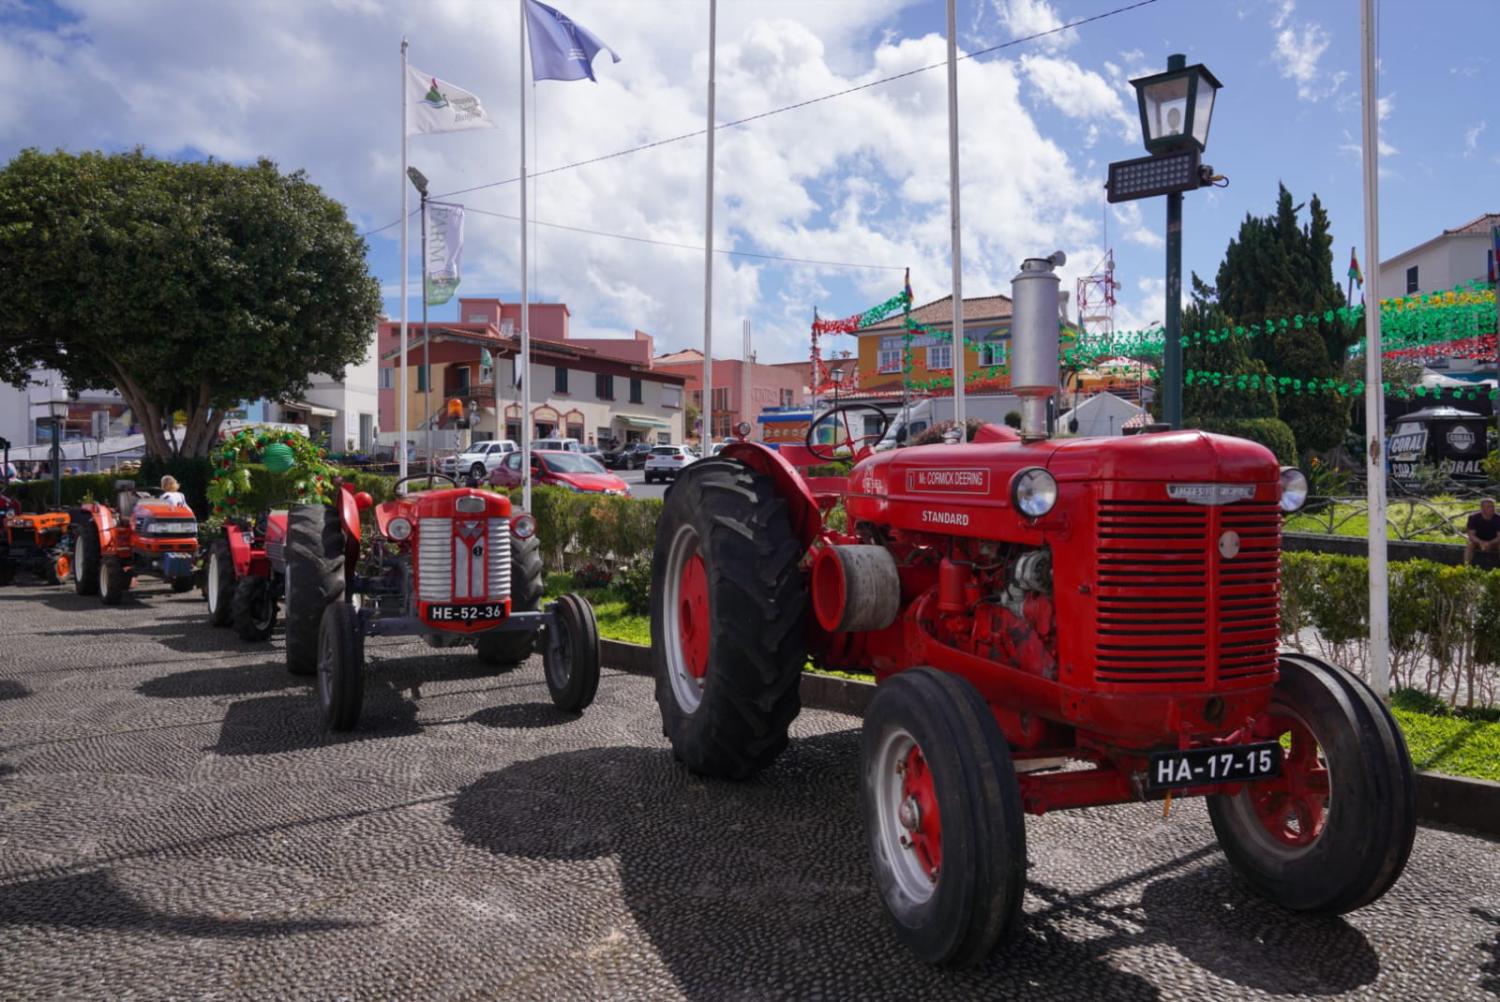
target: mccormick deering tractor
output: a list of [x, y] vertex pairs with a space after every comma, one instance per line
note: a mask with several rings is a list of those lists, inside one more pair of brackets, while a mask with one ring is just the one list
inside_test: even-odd
[[567, 712], [580, 712], [593, 700], [599, 681], [599, 641], [592, 605], [571, 593], [542, 608], [542, 567], [534, 517], [527, 513], [513, 515], [508, 498], [492, 491], [458, 487], [405, 494], [408, 481], [453, 480], [443, 474], [398, 479], [395, 499], [374, 507], [379, 534], [361, 567], [359, 512], [373, 504], [370, 496], [342, 485], [331, 505], [294, 505], [288, 515], [284, 549], [286, 656], [291, 673], [315, 676], [324, 723], [332, 730], [351, 730], [359, 719], [363, 698], [365, 636], [418, 635], [434, 649], [473, 645], [485, 664], [510, 668], [541, 648], [545, 678], [554, 705]]
[[105, 605], [120, 604], [137, 575], [156, 574], [169, 583], [173, 592], [182, 592], [192, 588], [199, 545], [196, 518], [190, 507], [159, 499], [147, 491], [137, 490], [133, 481], [116, 480], [117, 509], [92, 501], [81, 506], [75, 531], [72, 563], [76, 592], [81, 595], [98, 594]]
[[[786, 747], [804, 662], [876, 676], [862, 734], [862, 808], [878, 891], [902, 941], [929, 963], [977, 964], [1021, 922], [1026, 862], [1024, 813], [1140, 801], [1204, 796], [1215, 834], [1231, 865], [1254, 891], [1289, 909], [1328, 914], [1360, 908], [1389, 890], [1405, 866], [1415, 829], [1414, 775], [1401, 732], [1380, 700], [1354, 675], [1307, 656], [1278, 653], [1280, 519], [1305, 501], [1306, 479], [1254, 442], [1190, 430], [1064, 441], [1046, 437], [1046, 400], [1058, 388], [1058, 255], [1025, 261], [1013, 282], [1012, 387], [1024, 399], [1021, 431], [982, 425], [972, 441], [859, 452], [848, 477], [805, 479], [776, 452], [746, 441], [686, 468], [666, 498], [654, 553], [651, 612], [657, 699], [674, 753], [692, 769], [715, 777], [748, 778]], [[830, 410], [807, 431], [815, 457], [820, 423], [843, 420], [842, 443], [861, 446], [848, 417], [857, 404]], [[822, 512], [843, 502], [848, 529], [826, 525]]]
[[34, 514], [24, 514], [19, 500], [7, 494], [0, 494], [0, 585], [10, 585], [18, 572], [33, 574], [51, 586], [65, 581], [70, 571], [69, 538], [72, 517], [68, 512], [56, 511]]

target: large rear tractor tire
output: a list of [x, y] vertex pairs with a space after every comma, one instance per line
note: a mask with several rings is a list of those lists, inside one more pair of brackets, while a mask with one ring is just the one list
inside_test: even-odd
[[0, 586], [9, 586], [13, 584], [15, 575], [15, 564], [10, 560], [8, 548], [0, 545]]
[[1018, 782], [1006, 741], [985, 701], [969, 682], [929, 667], [902, 672], [879, 687], [866, 710], [862, 734], [862, 802], [869, 851], [880, 897], [894, 923], [898, 938], [926, 963], [954, 966], [976, 965], [1018, 929], [1022, 915], [1026, 862], [1024, 810]]
[[90, 520], [84, 522], [74, 538], [73, 567], [74, 586], [76, 594], [85, 596], [98, 594], [100, 589], [101, 559], [101, 549], [97, 525], [91, 520], [91, 516], [87, 516]]
[[105, 556], [100, 563], [98, 594], [104, 606], [117, 606], [123, 601], [130, 584], [129, 577], [120, 558], [113, 556]]
[[259, 643], [269, 640], [274, 630], [277, 617], [277, 606], [276, 597], [269, 578], [257, 576], [247, 576], [237, 580], [232, 605], [232, 621], [236, 634], [246, 642]]
[[[535, 611], [539, 609], [544, 587], [543, 567], [538, 538], [534, 535], [525, 540], [512, 535], [510, 545], [511, 573], [511, 611]], [[479, 658], [484, 664], [504, 669], [509, 669], [526, 660], [535, 650], [538, 631], [497, 631], [480, 635], [476, 643]]]
[[343, 531], [335, 508], [322, 505], [293, 505], [289, 511], [287, 541], [285, 547], [286, 564], [283, 612], [285, 620], [286, 656], [288, 671], [294, 675], [311, 676], [318, 671], [320, 630], [325, 608], [342, 598], [345, 580]]
[[806, 585], [798, 564], [805, 550], [792, 528], [789, 507], [769, 477], [731, 460], [703, 460], [688, 466], [668, 493], [658, 527], [653, 559], [650, 610], [656, 698], [662, 712], [663, 728], [676, 756], [695, 772], [719, 778], [746, 779], [768, 766], [786, 746], [789, 726], [800, 710], [799, 681], [805, 658]]
[[1360, 908], [1384, 894], [1401, 875], [1412, 846], [1417, 821], [1413, 767], [1400, 728], [1372, 691], [1355, 676], [1311, 657], [1284, 654], [1269, 711], [1255, 736], [1262, 741], [1289, 738], [1279, 778], [1246, 784], [1237, 796], [1210, 796], [1207, 807], [1217, 838], [1234, 870], [1260, 895], [1290, 910], [1334, 915]]
[[233, 615], [233, 605], [236, 583], [233, 561], [228, 540], [221, 537], [213, 540], [209, 552], [205, 575], [205, 595], [207, 600], [209, 621], [213, 627], [224, 627], [230, 625]]
[[364, 665], [363, 638], [357, 627], [357, 614], [351, 604], [336, 600], [325, 608], [321, 618], [318, 641], [317, 686], [322, 720], [327, 729], [338, 732], [351, 731], [357, 724], [362, 710]]
[[585, 599], [573, 594], [565, 594], [558, 600], [555, 612], [557, 634], [555, 648], [550, 637], [544, 653], [544, 672], [550, 696], [556, 708], [569, 713], [581, 713], [593, 700], [597, 692], [600, 676], [599, 636], [593, 608]]

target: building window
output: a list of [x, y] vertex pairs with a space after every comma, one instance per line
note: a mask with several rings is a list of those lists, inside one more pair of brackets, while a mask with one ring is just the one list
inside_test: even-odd
[[424, 392], [427, 388], [427, 366], [416, 366], [417, 372], [417, 392]]
[[467, 322], [470, 323], [483, 324], [488, 323], [490, 318], [484, 314], [472, 314], [467, 317]]
[[878, 352], [877, 371], [881, 373], [895, 373], [901, 371], [902, 365], [902, 352], [900, 348], [894, 349], [882, 349]]
[[1406, 293], [1411, 294], [1418, 291], [1418, 266], [1412, 266], [1406, 270]]
[[794, 406], [795, 393], [792, 389], [782, 388], [779, 393], [780, 406], [784, 408]]
[[932, 345], [927, 348], [927, 370], [932, 371], [950, 370], [952, 366], [952, 345]]
[[580, 422], [578, 423], [570, 423], [566, 426], [567, 430], [567, 437], [571, 437], [581, 443], [584, 441], [584, 425]]
[[716, 413], [728, 411], [730, 407], [729, 390], [727, 387], [716, 387], [712, 389], [712, 409]]
[[466, 365], [460, 365], [454, 367], [454, 391], [461, 395], [467, 395], [470, 388], [470, 368]]
[[566, 367], [558, 366], [554, 370], [554, 391], [558, 393], [568, 393], [568, 379], [569, 371]]
[[681, 408], [682, 404], [682, 395], [683, 391], [680, 386], [663, 386], [661, 391], [662, 397], [662, 406], [673, 408]]
[[596, 396], [602, 400], [614, 400], [613, 376], [610, 374], [601, 373], [596, 375]]
[[1002, 341], [985, 341], [980, 345], [978, 363], [981, 367], [998, 366], [1006, 366], [1006, 343]]
[[733, 415], [729, 413], [720, 413], [715, 416], [712, 425], [712, 437], [722, 440], [728, 440], [732, 433]]
[[615, 437], [609, 426], [596, 426], [597, 443], [602, 445], [615, 439]]
[[379, 389], [394, 389], [394, 369], [390, 367], [382, 367], [379, 371]]
[[629, 389], [629, 402], [638, 404], [643, 402], [643, 393], [642, 380], [639, 378], [631, 378]]

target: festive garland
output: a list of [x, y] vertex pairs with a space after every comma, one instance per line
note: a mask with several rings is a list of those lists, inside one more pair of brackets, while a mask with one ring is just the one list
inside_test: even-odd
[[[1210, 385], [1216, 388], [1254, 391], [1262, 389], [1282, 395], [1336, 393], [1340, 396], [1362, 396], [1366, 383], [1362, 379], [1350, 383], [1330, 377], [1298, 377], [1235, 373], [1187, 369], [1183, 379], [1185, 385]], [[1486, 395], [1492, 400], [1500, 399], [1500, 390], [1487, 390], [1483, 387], [1435, 387], [1394, 385], [1387, 381], [1381, 384], [1384, 394], [1402, 399], [1426, 398], [1475, 401]]]
[[284, 470], [292, 477], [293, 503], [331, 504], [333, 488], [333, 468], [327, 464], [325, 451], [303, 435], [288, 431], [246, 428], [228, 438], [214, 456], [214, 473], [206, 492], [215, 517], [243, 514], [238, 504], [252, 491], [251, 471], [239, 461], [245, 452], [265, 454], [283, 448], [290, 452], [292, 458]]

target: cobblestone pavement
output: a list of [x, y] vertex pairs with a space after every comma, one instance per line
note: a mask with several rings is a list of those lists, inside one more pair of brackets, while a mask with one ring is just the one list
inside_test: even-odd
[[1407, 875], [1382, 902], [1340, 920], [1287, 915], [1243, 892], [1220, 858], [1200, 803], [1179, 803], [1166, 822], [1157, 807], [1135, 806], [1029, 819], [1031, 865], [1026, 926], [1018, 941], [977, 972], [939, 972], [915, 962], [896, 944], [872, 889], [856, 803], [857, 731], [849, 717], [805, 712], [790, 750], [760, 781], [739, 785], [702, 781], [676, 767], [662, 738], [648, 680], [608, 673], [595, 706], [575, 721], [552, 710], [536, 663], [505, 675], [486, 674], [475, 659], [390, 640], [370, 644], [377, 672], [363, 729], [348, 738], [321, 735], [310, 690], [283, 670], [279, 643], [253, 647], [206, 625], [202, 601], [145, 583], [120, 609], [53, 588], [0, 590], [0, 998], [511, 999], [1223, 999], [1234, 998], [1491, 999], [1500, 997], [1500, 851], [1494, 841], [1423, 828]]

